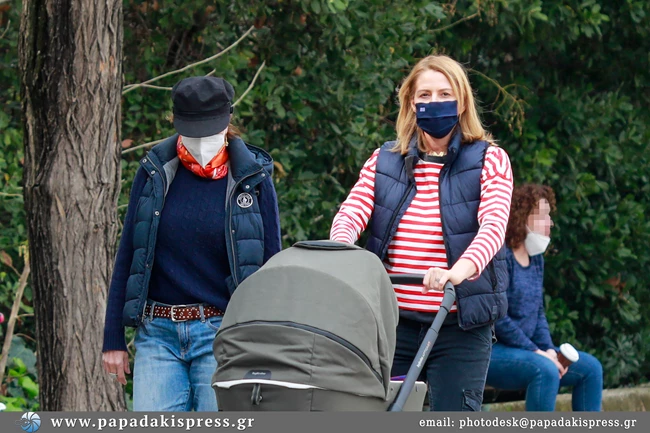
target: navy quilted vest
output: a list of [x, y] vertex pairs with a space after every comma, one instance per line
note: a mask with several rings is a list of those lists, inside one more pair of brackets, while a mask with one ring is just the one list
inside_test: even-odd
[[[480, 179], [488, 143], [480, 142], [460, 145], [460, 134], [454, 134], [449, 144], [448, 161], [440, 172], [439, 186], [440, 206], [444, 242], [450, 267], [459, 259], [475, 237], [479, 228], [477, 218], [480, 201]], [[387, 142], [382, 146], [377, 161], [375, 184], [375, 204], [370, 226], [370, 235], [366, 247], [384, 261], [390, 243], [404, 214], [416, 194], [416, 188], [413, 170], [419, 158], [416, 142], [414, 138], [406, 155], [390, 151], [396, 142]], [[507, 269], [503, 247], [476, 281], [465, 281], [456, 287], [459, 325], [465, 330], [491, 323], [505, 316], [507, 309]]]
[[[270, 155], [263, 150], [244, 143], [239, 137], [229, 140], [228, 149], [230, 166], [228, 174], [226, 209], [226, 242], [231, 275], [226, 282], [231, 293], [246, 278], [262, 266], [264, 251], [264, 239], [263, 224], [256, 192], [256, 186], [273, 173], [273, 164]], [[138, 200], [133, 238], [134, 254], [126, 289], [125, 306], [123, 312], [123, 325], [136, 327], [141, 321], [146, 302], [155, 249], [158, 225], [169, 184], [173, 181], [179, 162], [176, 149], [178, 135], [174, 135], [156, 146], [144, 157], [140, 160], [141, 167], [147, 172], [148, 178]], [[238, 200], [252, 200], [252, 204], [246, 203], [248, 207], [236, 205]]]

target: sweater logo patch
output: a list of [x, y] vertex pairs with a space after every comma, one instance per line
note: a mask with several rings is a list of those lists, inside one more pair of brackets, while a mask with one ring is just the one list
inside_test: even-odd
[[237, 203], [239, 207], [244, 208], [249, 208], [253, 203], [253, 199], [250, 193], [242, 193], [238, 195], [237, 199]]

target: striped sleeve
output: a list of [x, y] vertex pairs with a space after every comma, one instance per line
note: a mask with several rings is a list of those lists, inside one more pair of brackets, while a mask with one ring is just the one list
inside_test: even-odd
[[377, 149], [366, 162], [361, 170], [359, 178], [347, 198], [342, 204], [337, 214], [334, 219], [330, 233], [330, 239], [351, 244], [355, 243], [359, 238], [360, 234], [364, 231], [372, 214], [374, 207], [374, 190], [376, 165], [379, 149]]
[[461, 257], [472, 261], [478, 272], [468, 279], [473, 280], [478, 277], [503, 245], [505, 240], [505, 235], [509, 217], [511, 200], [513, 188], [513, 175], [508, 155], [501, 147], [491, 146], [486, 151], [485, 160], [481, 176], [481, 199], [478, 214], [479, 230], [476, 236], [468, 248]]

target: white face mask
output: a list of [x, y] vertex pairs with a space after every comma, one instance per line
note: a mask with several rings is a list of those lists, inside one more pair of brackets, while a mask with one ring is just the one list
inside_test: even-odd
[[182, 142], [189, 152], [203, 168], [215, 157], [225, 144], [227, 129], [218, 134], [206, 137], [195, 138], [182, 136]]
[[533, 256], [543, 254], [546, 250], [550, 242], [550, 237], [538, 233], [532, 232], [527, 226], [528, 233], [524, 244], [529, 256]]

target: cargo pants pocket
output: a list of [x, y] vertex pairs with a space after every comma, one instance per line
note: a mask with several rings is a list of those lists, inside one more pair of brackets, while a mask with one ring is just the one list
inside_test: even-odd
[[471, 411], [480, 412], [483, 398], [483, 392], [475, 390], [463, 390], [463, 400], [462, 411]]

